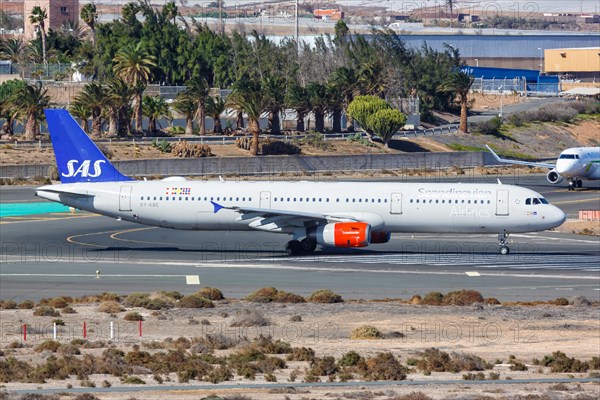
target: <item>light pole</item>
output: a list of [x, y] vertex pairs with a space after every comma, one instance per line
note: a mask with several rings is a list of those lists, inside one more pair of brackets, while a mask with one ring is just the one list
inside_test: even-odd
[[499, 116], [501, 118], [503, 115], [503, 107], [504, 87], [503, 88], [504, 84], [497, 89], [502, 90], [501, 95], [501, 100]]
[[474, 60], [476, 63], [476, 67], [480, 67], [479, 66], [478, 60], [479, 61], [478, 59], [474, 59]]
[[539, 64], [540, 74], [542, 73], [543, 61], [542, 57], [543, 55], [542, 48], [538, 48], [538, 49], [540, 52], [540, 60]]

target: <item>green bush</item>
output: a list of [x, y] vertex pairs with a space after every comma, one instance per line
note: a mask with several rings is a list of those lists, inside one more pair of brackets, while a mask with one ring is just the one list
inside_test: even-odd
[[339, 371], [337, 364], [336, 366], [335, 358], [330, 356], [326, 356], [322, 358], [315, 358], [311, 361], [311, 365], [309, 370], [307, 371], [307, 375], [322, 376], [329, 376], [333, 375]]
[[214, 303], [206, 298], [194, 294], [194, 295], [185, 296], [177, 303], [178, 307], [183, 308], [215, 308]]
[[480, 122], [475, 125], [475, 132], [485, 135], [489, 135], [496, 136], [500, 135], [500, 130], [502, 126], [502, 120], [499, 116], [495, 116], [489, 120]]
[[343, 302], [342, 297], [338, 294], [335, 293], [330, 290], [325, 289], [321, 289], [312, 293], [308, 299], [309, 302], [318, 303], [339, 303]]
[[564, 352], [556, 351], [550, 355], [546, 355], [540, 362], [540, 365], [550, 367], [552, 372], [574, 372], [578, 373], [583, 372], [587, 372], [591, 365], [587, 362], [583, 361], [573, 358], [568, 357]]
[[361, 360], [364, 360], [362, 356], [356, 352], [355, 351], [351, 351], [349, 352], [344, 354], [337, 362], [338, 366], [343, 367], [348, 367], [357, 365]]

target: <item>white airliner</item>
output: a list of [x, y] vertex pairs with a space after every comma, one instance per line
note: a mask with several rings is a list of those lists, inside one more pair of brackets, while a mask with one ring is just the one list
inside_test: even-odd
[[370, 244], [388, 242], [392, 232], [459, 233], [497, 233], [501, 254], [508, 254], [506, 239], [509, 233], [540, 231], [557, 227], [565, 221], [565, 214], [533, 190], [515, 186], [498, 184], [356, 182], [257, 182], [189, 181], [178, 176], [157, 181], [135, 181], [117, 171], [65, 110], [46, 110], [46, 115], [62, 184], [42, 186], [36, 190], [36, 195], [66, 205], [122, 220], [175, 229], [194, 230], [216, 230], [263, 231], [293, 235], [286, 247], [288, 254], [311, 253], [317, 245], [339, 247], [364, 247]]
[[504, 163], [533, 166], [538, 167], [549, 168], [550, 170], [547, 174], [547, 179], [550, 183], [555, 184], [562, 182], [564, 177], [568, 179], [568, 189], [573, 191], [577, 187], [582, 187], [582, 179], [589, 180], [596, 180], [600, 179], [600, 147], [588, 147], [570, 148], [563, 151], [559, 156], [555, 164], [539, 162], [531, 162], [525, 161], [504, 159], [499, 157], [487, 144], [486, 146], [498, 162]]

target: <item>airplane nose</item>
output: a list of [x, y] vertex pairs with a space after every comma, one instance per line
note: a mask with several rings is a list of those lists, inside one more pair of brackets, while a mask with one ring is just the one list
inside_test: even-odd
[[559, 160], [556, 164], [555, 169], [558, 174], [563, 175], [569, 174], [575, 163], [571, 162], [567, 160]]
[[555, 206], [551, 206], [554, 208], [548, 213], [547, 220], [549, 224], [551, 224], [551, 228], [557, 227], [561, 225], [565, 222], [566, 218], [566, 214], [559, 208]]

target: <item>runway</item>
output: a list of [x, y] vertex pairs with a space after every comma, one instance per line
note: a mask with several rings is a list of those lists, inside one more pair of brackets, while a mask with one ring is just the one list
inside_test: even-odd
[[[192, 293], [202, 286], [218, 287], [229, 297], [242, 298], [259, 287], [272, 286], [306, 296], [319, 288], [333, 289], [347, 299], [404, 298], [433, 291], [446, 292], [463, 288], [480, 290], [485, 297], [496, 297], [501, 300], [540, 300], [582, 295], [595, 300], [600, 296], [600, 241], [598, 237], [543, 232], [510, 236], [511, 255], [497, 255], [497, 241], [494, 235], [426, 235], [394, 234], [390, 243], [355, 250], [326, 249], [309, 256], [289, 257], [282, 252], [288, 236], [256, 232], [196, 232], [176, 231], [127, 223], [87, 213], [78, 212], [1, 218], [0, 223], [0, 299], [36, 299], [61, 295], [79, 296], [107, 291], [121, 293], [137, 291], [177, 290], [183, 293]], [[600, 209], [600, 189], [598, 183], [575, 192], [549, 184], [540, 176], [500, 177], [504, 184], [522, 184], [539, 192], [571, 216], [576, 216], [579, 209]], [[1, 187], [0, 200], [4, 203], [38, 201], [30, 187]], [[496, 177], [473, 178], [469, 180], [494, 181]]]

